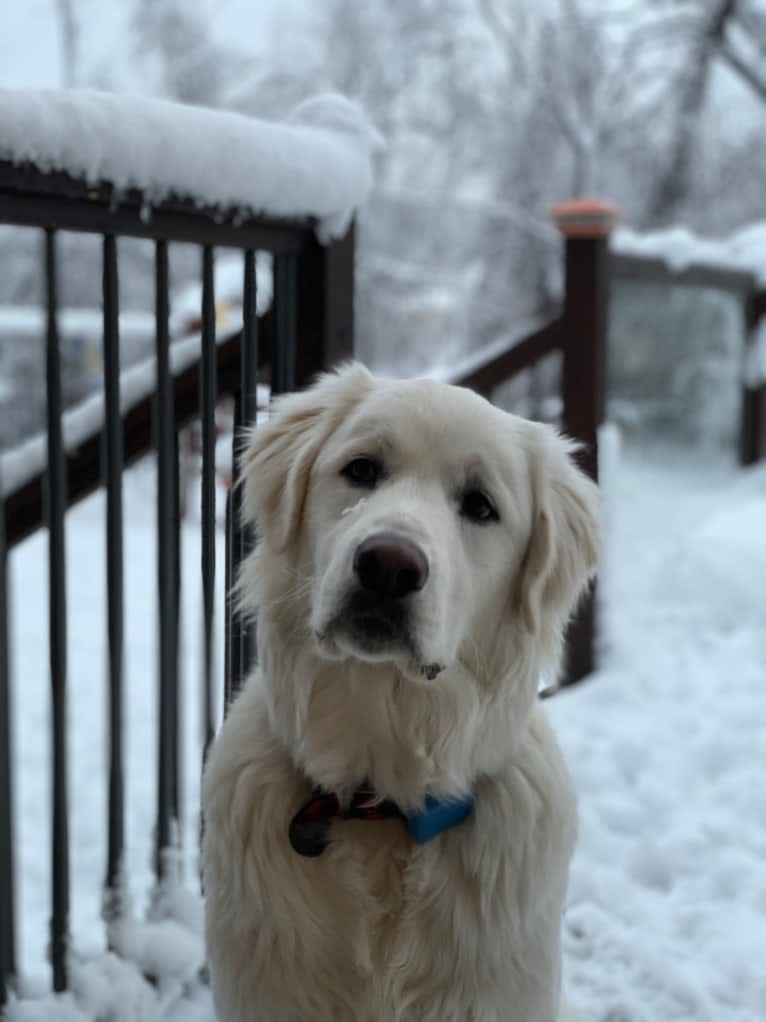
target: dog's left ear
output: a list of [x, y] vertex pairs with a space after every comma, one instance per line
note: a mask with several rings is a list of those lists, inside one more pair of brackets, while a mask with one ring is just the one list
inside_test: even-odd
[[598, 487], [574, 462], [572, 457], [578, 446], [547, 426], [535, 425], [530, 467], [534, 505], [532, 531], [520, 578], [520, 608], [525, 625], [530, 631], [537, 632], [546, 618], [558, 628], [564, 625], [597, 567], [600, 549], [600, 502]]
[[275, 399], [268, 422], [252, 428], [241, 464], [244, 483], [244, 518], [255, 524], [262, 539], [277, 552], [284, 551], [296, 534], [300, 524], [312, 466], [323, 444], [372, 385], [373, 377], [360, 363], [353, 363], [342, 367], [337, 372], [322, 375], [309, 389]]

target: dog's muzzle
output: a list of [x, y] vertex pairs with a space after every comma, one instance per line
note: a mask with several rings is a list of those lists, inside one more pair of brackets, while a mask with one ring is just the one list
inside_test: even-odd
[[417, 544], [408, 538], [393, 532], [381, 532], [368, 537], [358, 545], [353, 557], [353, 573], [355, 581], [342, 616], [352, 637], [365, 646], [381, 647], [390, 644], [410, 642], [409, 623], [411, 598], [423, 589], [428, 579], [429, 567], [425, 553]]

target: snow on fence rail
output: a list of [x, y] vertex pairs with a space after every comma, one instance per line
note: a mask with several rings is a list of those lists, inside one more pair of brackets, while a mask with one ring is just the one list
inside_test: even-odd
[[687, 271], [696, 272], [705, 268], [723, 274], [740, 274], [753, 280], [751, 285], [766, 289], [766, 221], [752, 224], [723, 239], [702, 238], [682, 226], [664, 230], [640, 233], [625, 227], [617, 228], [613, 238], [613, 250], [616, 255], [644, 260], [656, 259], [663, 262], [671, 274], [681, 274]]
[[[47, 435], [42, 433], [28, 438], [17, 446], [0, 454], [0, 499], [13, 494], [45, 471], [47, 460]], [[74, 455], [83, 444], [103, 430], [106, 408], [104, 394], [100, 391], [90, 395], [62, 414], [62, 443], [65, 454]], [[151, 357], [120, 372], [119, 412], [122, 419], [154, 390], [157, 373], [157, 357]], [[170, 346], [170, 371], [175, 378], [199, 360], [201, 336], [192, 336], [173, 342]], [[227, 336], [216, 337], [217, 344], [225, 343]], [[12, 533], [11, 544], [16, 541]]]
[[345, 236], [355, 210], [365, 202], [373, 182], [373, 156], [383, 142], [358, 105], [340, 95], [326, 94], [302, 102], [284, 122], [277, 123], [227, 112], [159, 100], [85, 90], [35, 91], [0, 89], [0, 159], [49, 171], [60, 171], [93, 185], [108, 181], [117, 193], [135, 189], [144, 194], [147, 216], [152, 204], [174, 196], [209, 206], [260, 216], [316, 220], [323, 241]]

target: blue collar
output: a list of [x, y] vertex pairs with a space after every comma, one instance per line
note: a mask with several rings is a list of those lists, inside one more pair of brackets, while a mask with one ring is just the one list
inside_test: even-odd
[[426, 797], [425, 808], [418, 812], [405, 814], [406, 825], [409, 832], [419, 843], [425, 843], [440, 834], [464, 821], [471, 812], [474, 802], [473, 798], [470, 794], [457, 799], [438, 800], [430, 796]]
[[315, 788], [310, 799], [295, 814], [289, 826], [289, 839], [294, 850], [303, 856], [314, 857], [321, 855], [328, 843], [331, 821], [336, 818], [374, 820], [393, 818], [403, 819], [409, 832], [416, 841], [424, 843], [464, 821], [472, 810], [473, 800], [471, 795], [440, 800], [427, 795], [423, 810], [406, 814], [393, 802], [388, 800], [378, 801], [373, 790], [368, 786], [355, 790], [348, 804], [342, 808], [338, 794]]

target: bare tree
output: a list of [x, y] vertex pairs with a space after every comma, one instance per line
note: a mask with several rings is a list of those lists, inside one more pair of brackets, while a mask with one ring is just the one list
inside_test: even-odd
[[679, 70], [676, 86], [667, 96], [672, 115], [673, 130], [665, 153], [658, 166], [646, 212], [648, 222], [666, 222], [674, 216], [694, 185], [698, 165], [700, 135], [705, 126], [705, 111], [713, 73], [718, 62], [728, 67], [759, 99], [766, 100], [766, 4], [759, 0], [651, 0], [649, 4], [631, 5], [635, 20], [634, 37], [638, 46], [649, 52], [660, 53], [664, 59], [675, 63]]
[[749, 87], [757, 98], [766, 101], [766, 3], [762, 0], [650, 0], [648, 7], [641, 5], [647, 34], [668, 44], [686, 48], [691, 58], [702, 44], [708, 46], [710, 58], [719, 58]]
[[57, 13], [59, 24], [63, 84], [65, 88], [72, 88], [77, 84], [79, 48], [78, 43], [78, 28], [74, 5], [74, 0], [57, 0]]
[[154, 58], [158, 65], [160, 87], [167, 97], [187, 103], [206, 105], [218, 105], [221, 101], [227, 76], [231, 68], [229, 52], [220, 48], [211, 34], [202, 9], [198, 0], [139, 0], [134, 16], [135, 48], [141, 59]]
[[614, 195], [628, 179], [632, 186], [626, 197], [633, 218], [646, 223], [666, 222], [677, 215], [686, 196], [699, 185], [705, 166], [700, 158], [699, 135], [707, 127], [706, 104], [715, 62], [724, 62], [756, 96], [766, 96], [766, 4], [761, 0], [632, 0], [606, 8], [583, 0], [560, 0], [555, 8], [542, 8], [530, 27], [529, 7], [492, 0], [477, 0], [477, 9], [505, 55], [505, 72], [509, 89], [515, 84], [534, 97], [535, 114], [557, 142], [554, 147], [567, 164], [572, 193], [608, 188]]
[[668, 219], [690, 187], [690, 177], [703, 106], [707, 91], [714, 59], [727, 25], [735, 10], [737, 0], [717, 0], [715, 7], [704, 17], [695, 18], [688, 26], [689, 37], [684, 76], [675, 115], [675, 130], [668, 157], [656, 179], [647, 212], [651, 221], [662, 222]]
[[[286, 53], [281, 38], [268, 67], [247, 90], [249, 109], [279, 113], [307, 93], [331, 86], [359, 99], [387, 139], [374, 199], [363, 216], [359, 307], [378, 309], [363, 319], [402, 351], [411, 346], [403, 325], [397, 339], [397, 308], [416, 305], [418, 289], [445, 305], [468, 302], [473, 346], [479, 346], [508, 334], [525, 314], [546, 308], [555, 290], [561, 243], [549, 220], [550, 205], [566, 196], [594, 192], [617, 200], [634, 223], [656, 218], [657, 196], [664, 193], [665, 217], [678, 214], [682, 197], [704, 184], [713, 170], [713, 157], [695, 161], [697, 131], [705, 120], [705, 99], [712, 60], [724, 60], [724, 45], [756, 71], [764, 0], [613, 0], [609, 5], [590, 0], [552, 0], [540, 5], [521, 0], [391, 0], [386, 4], [336, 0], [311, 8], [313, 40], [303, 67]], [[472, 288], [454, 284], [461, 267], [478, 268]]]

